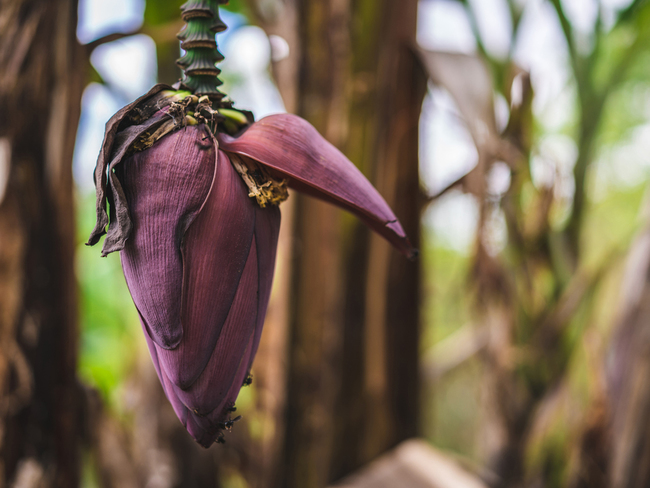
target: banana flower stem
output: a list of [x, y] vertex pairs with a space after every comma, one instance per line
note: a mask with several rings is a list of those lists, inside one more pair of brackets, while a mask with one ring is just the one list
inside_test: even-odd
[[227, 108], [231, 105], [221, 100], [226, 96], [217, 89], [223, 84], [218, 77], [221, 71], [215, 64], [224, 59], [217, 46], [215, 35], [226, 30], [227, 26], [222, 21], [219, 15], [219, 4], [228, 4], [228, 0], [188, 0], [181, 8], [181, 15], [186, 24], [177, 36], [185, 53], [176, 63], [184, 72], [180, 87], [187, 90], [201, 98], [207, 96], [216, 108]]

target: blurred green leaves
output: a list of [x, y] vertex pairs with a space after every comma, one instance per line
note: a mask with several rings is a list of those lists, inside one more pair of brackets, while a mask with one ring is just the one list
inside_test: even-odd
[[113, 396], [133, 366], [138, 348], [141, 347], [141, 335], [137, 312], [132, 302], [122, 272], [118, 255], [101, 258], [97, 248], [84, 245], [95, 219], [94, 202], [95, 198], [94, 194], [78, 195], [78, 228], [76, 268], [80, 294], [80, 321], [81, 337], [79, 367], [78, 371], [84, 381], [98, 388], [109, 405], [115, 406]]

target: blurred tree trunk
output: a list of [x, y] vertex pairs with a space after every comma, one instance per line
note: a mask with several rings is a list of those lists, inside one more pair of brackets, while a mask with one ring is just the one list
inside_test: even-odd
[[0, 166], [0, 486], [6, 486], [14, 480], [17, 486], [74, 487], [78, 485], [80, 432], [78, 392], [75, 373], [77, 354], [77, 308], [74, 263], [75, 232], [73, 206], [72, 158], [86, 71], [86, 58], [76, 39], [77, 0], [2, 0], [0, 4]]
[[647, 222], [630, 249], [620, 290], [618, 317], [614, 339], [609, 346], [609, 361], [606, 365], [607, 381], [606, 411], [609, 415], [601, 424], [607, 438], [603, 445], [608, 455], [599, 470], [609, 477], [610, 486], [618, 488], [630, 488], [650, 485], [650, 430], [647, 420], [650, 413], [650, 389], [647, 381], [650, 370], [650, 330], [647, 325], [650, 318], [650, 224], [647, 202], [644, 209]]
[[[278, 422], [282, 443], [262, 480], [273, 476], [277, 487], [321, 487], [355, 469], [417, 431], [418, 398], [419, 264], [409, 262], [391, 249], [389, 245], [363, 228], [359, 222], [322, 202], [293, 194], [293, 258], [287, 268], [291, 275], [290, 291], [286, 305], [289, 319], [285, 414]], [[260, 22], [268, 33], [283, 36], [291, 48], [290, 57], [275, 64], [274, 72], [287, 107], [308, 120], [365, 172], [396, 212], [416, 247], [418, 243], [420, 213], [418, 159], [418, 122], [427, 81], [410, 49], [415, 43], [417, 2], [327, 0], [320, 2], [289, 0], [273, 2], [252, 2]]]

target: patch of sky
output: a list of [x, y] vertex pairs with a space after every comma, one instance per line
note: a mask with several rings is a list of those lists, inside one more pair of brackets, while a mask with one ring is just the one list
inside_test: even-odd
[[547, 2], [539, 0], [532, 0], [527, 3], [522, 15], [513, 54], [514, 61], [524, 69], [530, 72], [531, 80], [535, 95], [533, 102], [533, 109], [535, 114], [542, 122], [557, 128], [566, 123], [571, 116], [570, 110], [567, 110], [566, 99], [559, 99], [569, 83], [570, 77], [567, 46], [556, 14], [552, 6]]
[[[270, 114], [285, 111], [281, 97], [270, 75], [269, 69], [272, 55], [272, 46], [267, 35], [261, 28], [253, 26], [243, 26], [233, 32], [223, 45], [223, 52], [226, 59], [220, 66], [224, 72], [230, 73], [238, 82], [226, 87], [230, 98], [235, 101], [237, 108], [253, 111], [258, 119]], [[288, 44], [283, 48], [288, 49]]]
[[85, 89], [82, 100], [82, 107], [73, 160], [73, 168], [74, 176], [77, 186], [85, 193], [94, 189], [93, 172], [104, 135], [104, 127], [107, 120], [122, 107], [107, 87], [98, 83], [92, 83]]
[[476, 19], [476, 26], [486, 51], [493, 57], [501, 60], [505, 60], [509, 54], [513, 28], [506, 0], [470, 0], [469, 3]]
[[107, 35], [118, 32], [123, 33], [131, 32], [137, 29], [142, 25], [145, 6], [145, 0], [83, 0], [79, 1], [77, 35], [80, 42], [84, 44]]
[[156, 47], [155, 42], [147, 35], [135, 35], [116, 41], [102, 45], [95, 49], [91, 56], [91, 61], [94, 67], [112, 92], [126, 104], [149, 90], [156, 82], [157, 74]]
[[478, 163], [478, 154], [470, 134], [465, 125], [451, 96], [443, 89], [432, 87], [424, 100], [420, 123], [420, 148], [421, 172], [423, 183], [429, 192], [435, 194], [471, 170]]
[[475, 242], [479, 215], [479, 208], [478, 203], [473, 195], [462, 193], [456, 190], [451, 190], [437, 200], [435, 205], [430, 205], [425, 212], [423, 218], [424, 227], [432, 233], [433, 240], [436, 246], [452, 249], [460, 254], [469, 255]]
[[558, 134], [548, 134], [541, 137], [531, 160], [531, 176], [533, 184], [539, 189], [555, 186], [556, 197], [564, 199], [572, 199], [574, 190], [572, 174], [578, 152], [577, 146], [574, 140], [566, 135]]
[[476, 51], [476, 43], [468, 17], [461, 3], [449, 0], [420, 0], [418, 7], [417, 42], [423, 47], [429, 49], [467, 53], [472, 53]]
[[511, 171], [509, 166], [502, 161], [496, 161], [491, 167], [487, 176], [487, 190], [490, 195], [497, 197], [499, 197], [506, 193], [510, 187], [511, 181]]
[[648, 141], [650, 140], [650, 122], [637, 127], [631, 131], [630, 135], [617, 145], [604, 148], [601, 152], [592, 169], [593, 182], [592, 191], [590, 195], [596, 201], [604, 199], [607, 195], [612, 186], [617, 187], [632, 187], [645, 183], [650, 175], [650, 154]]
[[155, 84], [157, 75], [156, 46], [150, 37], [143, 35], [135, 35], [100, 46], [90, 55], [93, 66], [106, 84], [93, 83], [86, 88], [82, 101], [82, 109], [73, 162], [73, 169], [76, 183], [83, 192], [92, 191], [94, 187], [91, 178], [102, 141], [106, 122], [119, 109], [147, 91]]
[[566, 16], [575, 30], [581, 33], [586, 34], [591, 33], [594, 29], [598, 14], [598, 4], [597, 0], [565, 0], [561, 2]]

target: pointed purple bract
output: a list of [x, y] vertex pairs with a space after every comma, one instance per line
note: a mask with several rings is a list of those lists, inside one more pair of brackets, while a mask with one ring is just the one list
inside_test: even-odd
[[[177, 388], [176, 393], [186, 406], [196, 413], [204, 416], [217, 409], [222, 409], [227, 400], [226, 396], [239, 369], [242, 358], [253, 338], [257, 316], [258, 280], [258, 267], [256, 247], [252, 245], [239, 285], [236, 289], [236, 294], [231, 304], [228, 316], [220, 331], [216, 345], [212, 348], [208, 363], [200, 376], [191, 384], [184, 388]], [[162, 362], [161, 367], [167, 371], [163, 356], [159, 356]], [[242, 366], [248, 371], [248, 363]], [[200, 342], [195, 346], [201, 346]], [[219, 381], [213, 380], [219, 377]], [[183, 343], [188, 344], [185, 339]]]
[[396, 248], [409, 257], [414, 257], [417, 252], [412, 247], [397, 218], [382, 197], [372, 185], [347, 157], [318, 133], [314, 127], [302, 118], [291, 114], [279, 114], [266, 117], [250, 126], [243, 134], [236, 138], [225, 134], [218, 134], [221, 149], [251, 158], [276, 171], [289, 180], [289, 186], [303, 192], [322, 199], [348, 210], [360, 217], [366, 224], [393, 244]]

